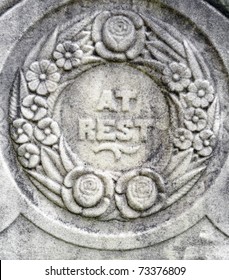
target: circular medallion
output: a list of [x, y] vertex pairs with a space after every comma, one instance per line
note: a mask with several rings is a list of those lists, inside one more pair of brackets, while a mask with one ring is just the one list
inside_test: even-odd
[[[155, 2], [149, 11], [143, 8], [130, 7], [123, 10], [107, 8], [93, 12], [88, 8], [84, 17], [58, 23], [50, 29], [50, 34], [46, 34], [37, 40], [35, 46], [27, 53], [18, 70], [12, 86], [9, 103], [10, 134], [12, 149], [16, 157], [16, 162], [12, 160], [18, 171], [18, 189], [32, 212], [32, 216], [42, 228], [66, 240], [80, 245], [103, 249], [126, 249], [143, 247], [170, 237], [168, 230], [166, 237], [160, 234], [163, 227], [174, 227], [182, 221], [183, 209], [188, 212], [202, 199], [214, 180], [226, 158], [227, 148], [222, 137], [225, 132], [224, 123], [227, 119], [223, 103], [227, 101], [227, 92], [222, 92], [218, 84], [221, 79], [225, 79], [223, 71], [213, 72], [215, 65], [220, 69], [221, 61], [213, 50], [210, 42], [205, 40], [202, 33], [195, 35], [193, 30], [185, 31], [177, 19], [175, 10], [170, 23], [161, 17], [158, 6]], [[48, 224], [40, 221], [48, 220], [55, 226], [50, 230]], [[208, 60], [203, 51], [204, 48], [209, 48]], [[180, 19], [183, 23], [188, 20], [184, 14]], [[165, 13], [170, 14], [170, 9], [165, 6]]]

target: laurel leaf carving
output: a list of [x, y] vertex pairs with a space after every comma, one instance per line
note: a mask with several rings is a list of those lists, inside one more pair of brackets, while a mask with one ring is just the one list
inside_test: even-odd
[[187, 41], [184, 40], [184, 45], [187, 57], [188, 62], [194, 78], [197, 79], [204, 79], [203, 74], [199, 64], [195, 56], [195, 55], [189, 45]]
[[30, 175], [30, 176], [46, 187], [52, 192], [59, 195], [61, 191], [61, 185], [58, 183], [52, 180], [46, 176], [42, 175], [35, 171], [24, 170]]
[[171, 48], [177, 53], [183, 57], [184, 57], [185, 59], [186, 55], [183, 45], [175, 38], [171, 32], [172, 31], [167, 31], [164, 27], [162, 28], [156, 21], [145, 19], [147, 23], [147, 24], [154, 33], [160, 38]]
[[181, 198], [189, 192], [193, 187], [196, 182], [197, 182], [201, 175], [201, 173], [204, 169], [200, 171], [199, 172], [195, 177], [194, 177], [186, 184], [173, 194], [167, 199], [166, 203], [166, 207], [170, 206], [171, 205], [179, 199]]
[[191, 183], [189, 182], [198, 176], [196, 175], [200, 175], [200, 174], [204, 169], [205, 171], [206, 166], [202, 166], [202, 167], [197, 168], [188, 172], [184, 175], [180, 177], [174, 181], [173, 182], [173, 186], [174, 188], [172, 189], [177, 190], [179, 189], [188, 183]]
[[65, 82], [59, 85], [56, 91], [49, 96], [47, 100], [48, 108], [49, 108], [49, 112], [51, 116], [53, 115], [53, 111], [57, 100], [59, 96], [63, 91], [71, 82], [67, 81], [69, 82]]
[[211, 75], [209, 69], [206, 64], [206, 63], [201, 55], [193, 45], [190, 41], [189, 44], [189, 45], [191, 49], [195, 55], [198, 62], [200, 66], [202, 73], [204, 77], [204, 79], [209, 80], [211, 80]]
[[20, 117], [20, 113], [19, 107], [20, 109], [19, 100], [19, 72], [17, 72], [16, 77], [14, 81], [13, 85], [11, 89], [11, 93], [9, 109], [9, 117], [11, 121], [11, 122], [17, 118]]
[[35, 185], [38, 190], [48, 199], [57, 205], [63, 208], [65, 208], [65, 206], [63, 202], [62, 201], [61, 197], [58, 195], [57, 195], [50, 191], [45, 187], [38, 181], [31, 177], [30, 178], [31, 182]]
[[190, 149], [179, 153], [171, 158], [171, 160], [168, 165], [166, 172], [167, 175], [169, 180], [173, 182], [175, 179], [185, 174], [189, 167], [189, 165], [191, 161], [193, 153], [193, 149]]
[[66, 174], [66, 172], [57, 153], [48, 148], [43, 147], [41, 151], [41, 160], [43, 168], [48, 177], [53, 180], [56, 181], [61, 184], [63, 181], [63, 179]]
[[212, 130], [213, 130], [214, 134], [217, 135], [220, 127], [220, 108], [219, 103], [217, 98], [216, 97], [214, 101], [208, 110], [208, 120]]
[[60, 154], [62, 162], [63, 165], [66, 171], [69, 172], [75, 167], [79, 165], [82, 165], [82, 163], [72, 151], [71, 149], [66, 142], [63, 136], [61, 136], [60, 141], [60, 147], [59, 145]]
[[175, 61], [184, 63], [187, 61], [174, 51], [167, 45], [162, 41], [154, 40], [152, 42], [152, 40], [146, 45], [149, 45], [153, 47], [163, 53], [169, 60], [170, 61]]
[[54, 51], [58, 35], [58, 26], [50, 36], [48, 36], [47, 40], [42, 47], [42, 48], [39, 54], [39, 59], [50, 59], [52, 56], [53, 51]]
[[167, 56], [158, 49], [153, 46], [153, 44], [149, 43], [148, 42], [147, 47], [151, 55], [158, 60], [163, 63], [167, 63], [171, 62], [171, 61], [168, 56]]
[[28, 89], [26, 80], [24, 75], [22, 71], [20, 71], [20, 104], [24, 98], [29, 95], [29, 91]]
[[24, 65], [24, 68], [29, 68], [32, 63], [37, 60], [38, 60], [38, 55], [42, 47], [46, 41], [47, 40], [47, 36], [46, 35], [42, 37], [36, 44], [32, 49], [26, 58]]
[[59, 39], [60, 41], [65, 40], [78, 40], [78, 36], [81, 31], [88, 25], [91, 24], [96, 15], [97, 15], [101, 12], [96, 12], [90, 16], [85, 17], [87, 18], [82, 19], [80, 25], [75, 23], [78, 23], [79, 19], [74, 23], [70, 26], [66, 26], [65, 31], [61, 33]]

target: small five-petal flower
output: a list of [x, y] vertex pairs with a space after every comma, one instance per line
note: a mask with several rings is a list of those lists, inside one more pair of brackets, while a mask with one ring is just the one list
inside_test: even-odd
[[56, 61], [56, 65], [59, 67], [64, 69], [65, 70], [70, 70], [75, 67], [79, 65], [83, 56], [83, 52], [76, 43], [74, 44], [70, 41], [66, 41], [66, 42], [58, 44], [56, 49], [53, 54], [53, 56]]
[[206, 127], [207, 123], [207, 115], [202, 109], [198, 109], [190, 108], [186, 111], [185, 118], [184, 122], [187, 128], [191, 131], [200, 131], [204, 129]]
[[33, 128], [26, 120], [22, 119], [17, 119], [13, 122], [11, 135], [13, 140], [18, 144], [23, 144], [30, 141], [33, 134]]
[[40, 160], [40, 152], [39, 148], [35, 145], [30, 143], [26, 144], [24, 144], [18, 148], [18, 159], [22, 165], [23, 167], [32, 169], [33, 168], [34, 168], [39, 164]]
[[178, 148], [182, 150], [186, 150], [190, 148], [192, 146], [193, 136], [192, 132], [191, 132], [188, 130], [183, 128], [179, 128], [175, 131], [174, 136], [174, 145]]
[[40, 61], [36, 61], [31, 64], [30, 69], [31, 70], [28, 70], [26, 74], [26, 78], [28, 82], [28, 86], [31, 91], [35, 92], [40, 95], [46, 95], [53, 92], [57, 89], [58, 83], [60, 79], [60, 75], [57, 71], [58, 69], [56, 65], [47, 60], [42, 60]]
[[189, 91], [186, 96], [187, 102], [192, 106], [198, 108], [207, 108], [209, 105], [214, 99], [214, 90], [212, 86], [210, 85], [209, 81], [205, 80], [197, 79], [195, 82], [190, 84], [188, 89]]
[[207, 129], [202, 131], [198, 134], [197, 134], [194, 140], [193, 146], [196, 151], [197, 151], [199, 155], [206, 157], [211, 155], [213, 151], [213, 147], [215, 146], [216, 138], [214, 134], [211, 130]]
[[34, 133], [35, 138], [40, 142], [45, 145], [54, 145], [58, 140], [60, 136], [60, 130], [57, 122], [54, 121], [50, 118], [47, 118], [40, 120], [35, 128]]
[[34, 95], [30, 95], [23, 99], [21, 110], [24, 117], [29, 120], [38, 121], [47, 116], [47, 109], [48, 107], [45, 99], [39, 96]]
[[177, 92], [181, 92], [186, 88], [188, 87], [191, 81], [190, 79], [191, 77], [191, 72], [189, 68], [185, 65], [182, 63], [172, 62], [165, 68], [163, 72], [162, 81], [169, 86], [170, 90]]

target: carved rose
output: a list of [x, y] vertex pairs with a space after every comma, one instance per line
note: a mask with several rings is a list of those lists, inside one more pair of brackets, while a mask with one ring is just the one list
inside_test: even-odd
[[32, 63], [30, 67], [30, 69], [26, 74], [26, 78], [28, 82], [28, 86], [31, 91], [35, 91], [36, 92], [40, 95], [46, 95], [53, 92], [57, 89], [58, 83], [60, 79], [60, 75], [57, 71], [58, 69], [55, 64], [47, 60], [40, 60], [42, 61], [37, 61]]
[[53, 57], [55, 58], [57, 66], [64, 69], [65, 70], [70, 70], [74, 67], [78, 66], [81, 62], [81, 60], [83, 56], [83, 52], [76, 43], [74, 45], [71, 41], [67, 41], [62, 44], [58, 44], [56, 50], [55, 52], [54, 50]]
[[205, 130], [196, 135], [193, 146], [194, 148], [198, 153], [200, 155], [205, 157], [211, 155], [211, 154], [213, 151], [213, 147], [214, 147], [216, 142], [216, 138], [214, 134], [211, 130]]
[[190, 83], [191, 73], [190, 69], [185, 65], [181, 63], [173, 62], [172, 61], [164, 70], [162, 79], [165, 84], [167, 84], [172, 91], [181, 92], [186, 88], [188, 87]]
[[23, 167], [32, 169], [33, 168], [34, 168], [39, 164], [40, 160], [40, 151], [38, 147], [35, 145], [30, 143], [28, 144], [24, 144], [18, 148], [18, 159], [22, 165]]
[[87, 170], [78, 168], [74, 168], [66, 177], [64, 181], [65, 187], [62, 188], [62, 198], [68, 210], [74, 213], [82, 215], [88, 217], [96, 217], [100, 216], [105, 213], [107, 209], [110, 204], [110, 200], [113, 195], [113, 184], [112, 180], [107, 177], [104, 173], [97, 171]]
[[34, 95], [30, 95], [23, 99], [21, 110], [24, 117], [29, 120], [38, 121], [43, 118], [47, 115], [47, 108], [46, 100], [43, 98], [39, 96]]
[[183, 128], [179, 128], [175, 131], [174, 135], [174, 139], [173, 141], [175, 146], [180, 149], [183, 150], [189, 149], [192, 145], [193, 137], [192, 131], [191, 133], [189, 130]]
[[47, 118], [40, 120], [35, 128], [34, 133], [35, 138], [43, 144], [46, 145], [51, 145], [56, 144], [60, 136], [60, 130], [57, 122], [54, 121], [50, 118]]
[[184, 122], [187, 128], [191, 131], [200, 131], [204, 129], [206, 127], [207, 123], [207, 114], [201, 109], [199, 109], [189, 108], [186, 113]]
[[213, 88], [207, 80], [202, 80], [198, 79], [193, 83], [190, 84], [188, 90], [189, 88], [189, 92], [187, 94], [187, 99], [188, 103], [197, 108], [200, 107], [204, 108], [208, 107], [210, 103], [214, 100], [214, 90]]
[[95, 43], [96, 43], [95, 48], [98, 54], [102, 57], [109, 60], [113, 60], [124, 61], [128, 59], [133, 59], [137, 57], [142, 51], [144, 46], [145, 40], [145, 34], [144, 25], [143, 21], [140, 16], [132, 12], [127, 12], [121, 11], [117, 12], [111, 12], [105, 11], [98, 15], [95, 20], [93, 27], [92, 33], [92, 37]]
[[117, 195], [115, 197], [116, 203], [119, 210], [124, 218], [135, 218], [148, 216], [158, 211], [163, 207], [165, 200], [165, 191], [163, 179], [160, 175], [149, 169], [145, 169], [143, 170], [135, 170], [127, 173], [118, 180], [116, 188]]
[[33, 134], [33, 128], [28, 122], [23, 119], [18, 119], [13, 122], [11, 134], [12, 138], [15, 142], [19, 144], [23, 144], [30, 141], [31, 138]]

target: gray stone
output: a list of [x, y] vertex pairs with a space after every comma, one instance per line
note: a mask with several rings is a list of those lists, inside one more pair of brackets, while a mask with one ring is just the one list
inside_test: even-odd
[[228, 70], [229, 66], [228, 47], [228, 34], [229, 26], [226, 9], [219, 3], [224, 15], [216, 10], [214, 1], [166, 1], [105, 0], [91, 1], [51, 0], [47, 1], [37, 0], [15, 1], [2, 1], [0, 23], [1, 36], [0, 49], [1, 92], [0, 97], [0, 190], [0, 259], [229, 259], [228, 152], [229, 145], [228, 106]]

